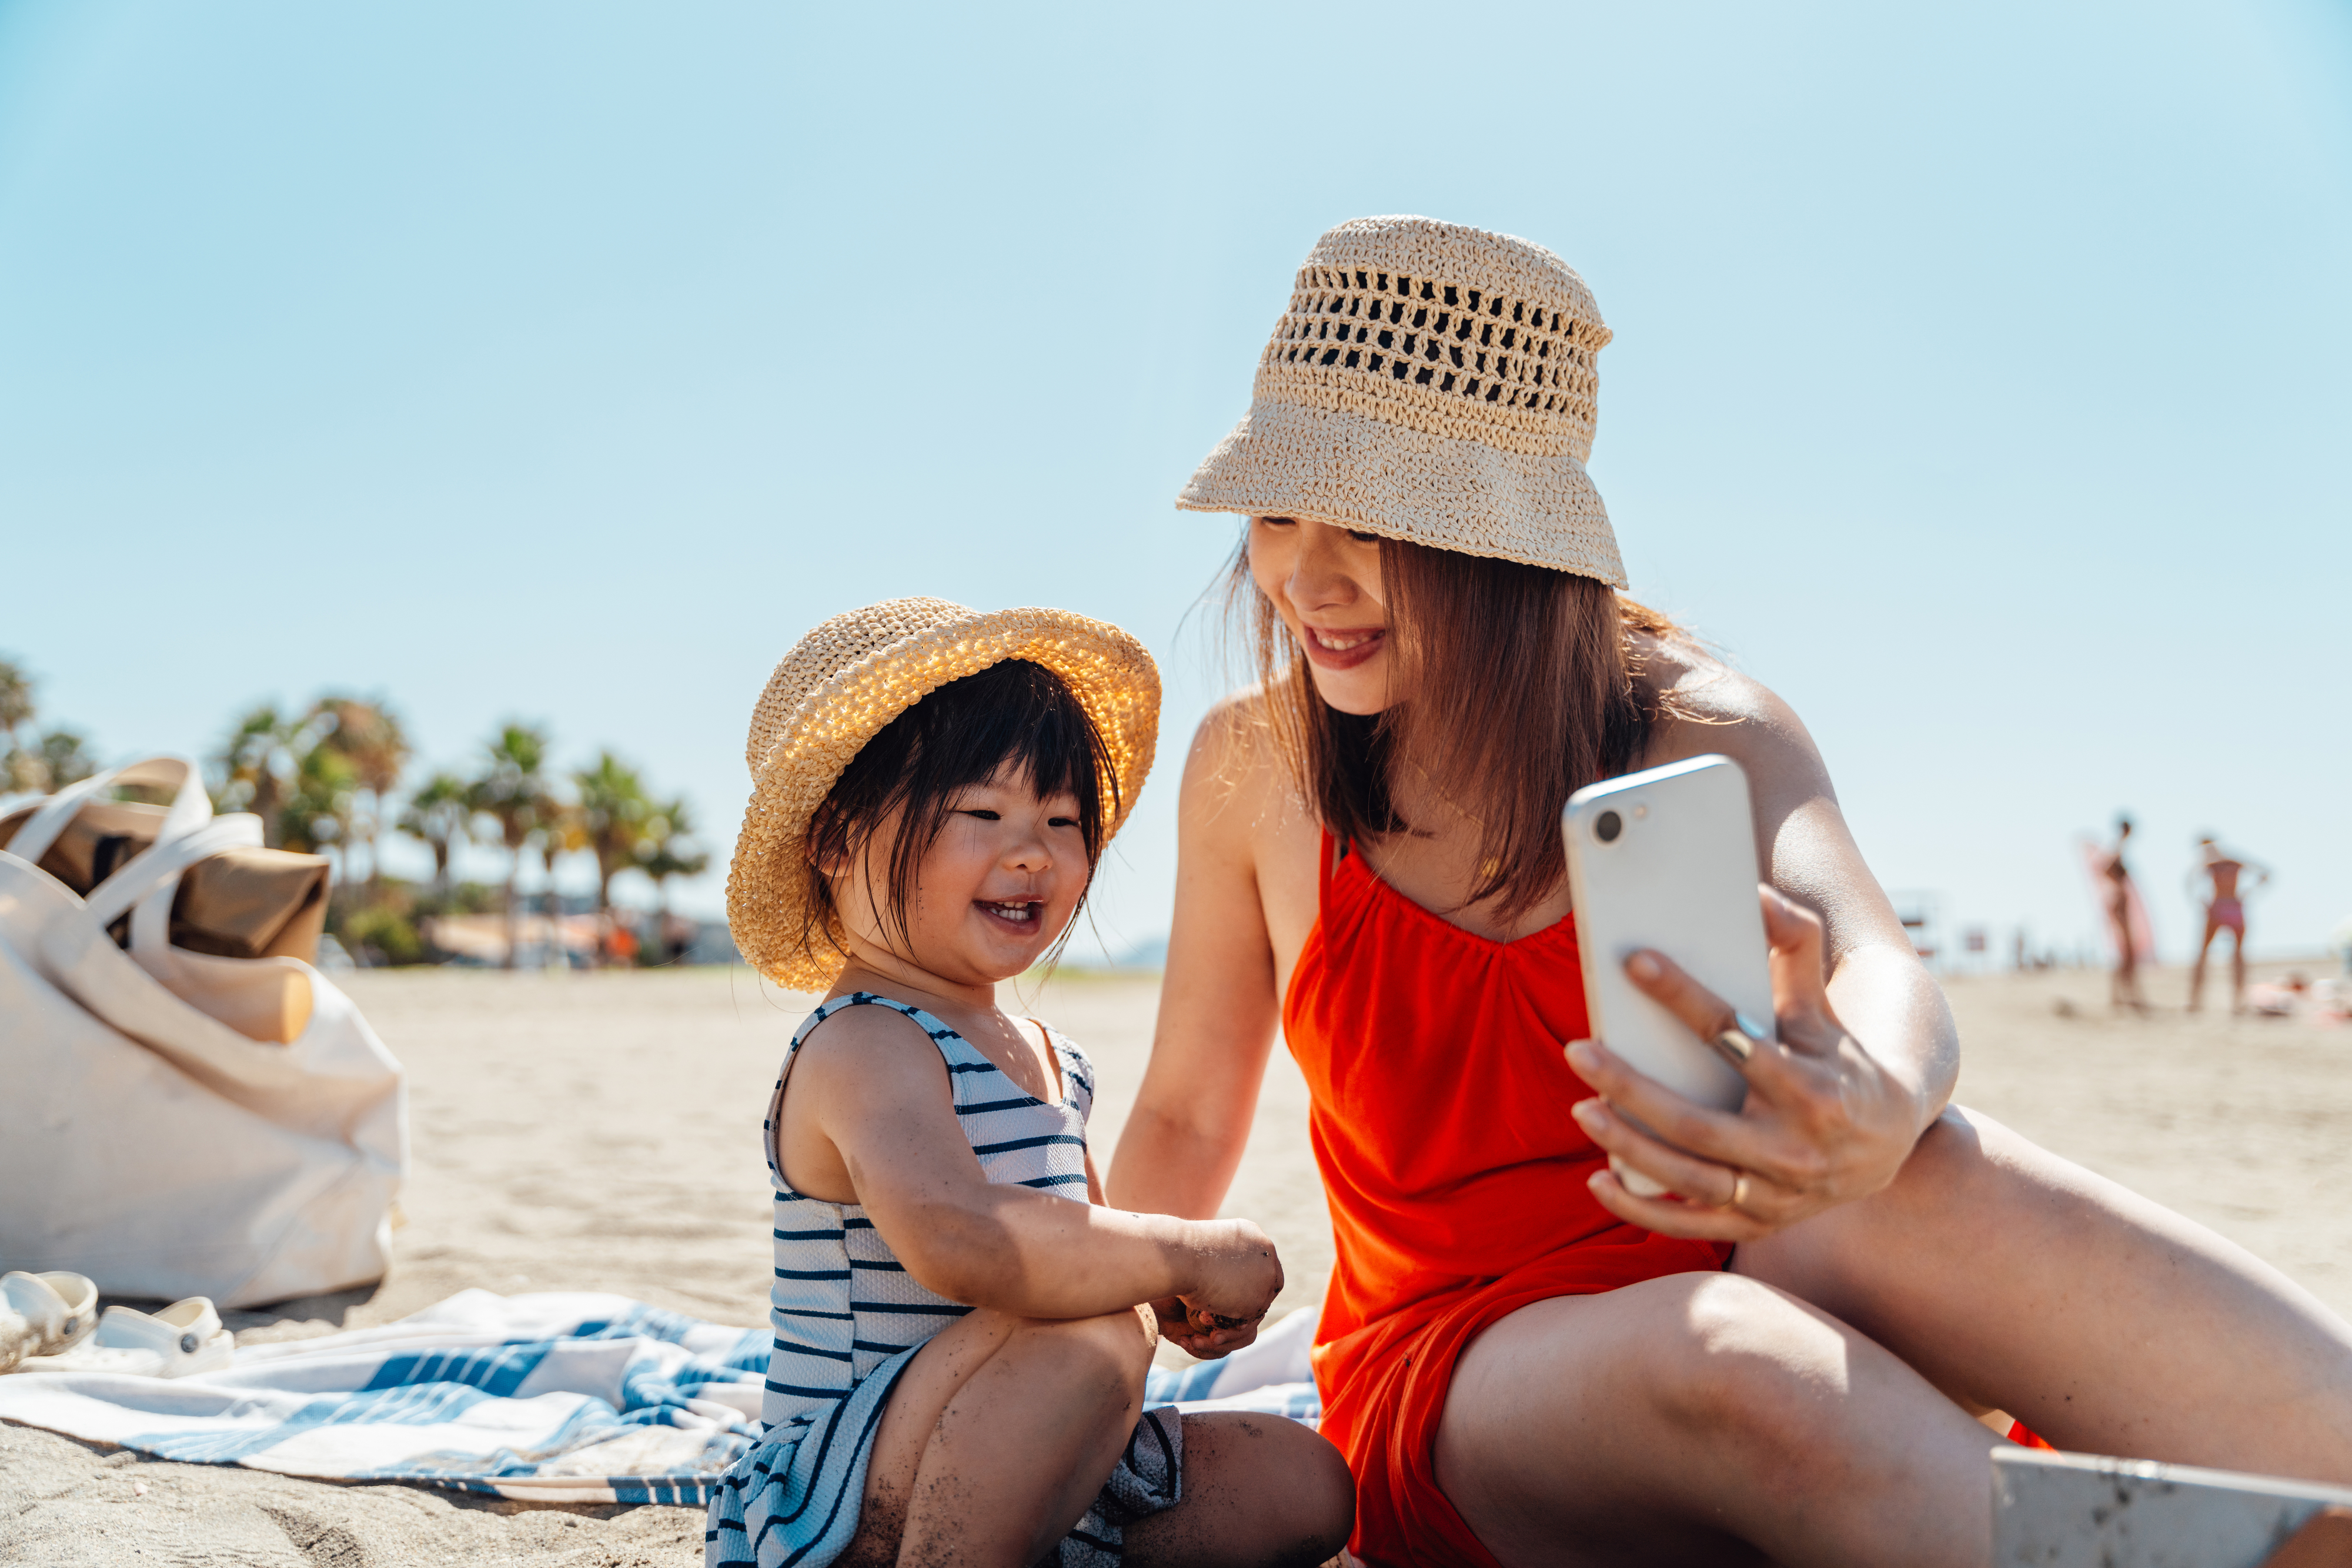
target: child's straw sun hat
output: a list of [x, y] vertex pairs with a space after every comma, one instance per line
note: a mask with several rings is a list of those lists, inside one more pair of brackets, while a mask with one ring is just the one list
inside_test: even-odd
[[984, 613], [940, 599], [919, 597], [890, 601], [833, 617], [807, 634], [780, 661], [753, 712], [746, 750], [754, 785], [730, 871], [727, 899], [730, 934], [747, 962], [785, 989], [821, 993], [842, 973], [846, 936], [835, 920], [829, 933], [812, 930], [805, 841], [813, 816], [855, 755], [888, 724], [939, 687], [1007, 660], [1029, 660], [1066, 680], [1103, 740], [1117, 778], [1103, 781], [1106, 806], [1117, 784], [1118, 808], [1105, 821], [1105, 842], [1131, 811], [1152, 763], [1161, 687], [1154, 661], [1136, 639], [1117, 626], [1056, 609], [1024, 608]]
[[1177, 499], [1181, 509], [1309, 517], [1441, 549], [1562, 570], [1624, 588], [1625, 576], [1604, 507], [1585, 471], [1595, 427], [1595, 356], [1612, 337], [1584, 281], [1551, 251], [1522, 239], [1414, 215], [1352, 219], [1322, 235], [1298, 271], [1293, 296], [1258, 366], [1249, 412], [1198, 469]]

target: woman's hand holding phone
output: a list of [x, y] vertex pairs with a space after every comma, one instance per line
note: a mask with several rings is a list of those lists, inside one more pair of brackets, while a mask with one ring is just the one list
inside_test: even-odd
[[[1589, 1185], [1604, 1207], [1631, 1223], [1670, 1236], [1737, 1241], [1758, 1239], [1835, 1205], [1870, 1195], [1889, 1185], [1910, 1153], [1922, 1126], [1919, 1097], [1847, 1033], [1829, 1005], [1821, 919], [1769, 887], [1760, 889], [1780, 1040], [1754, 1040], [1739, 1068], [1748, 1086], [1743, 1109], [1727, 1113], [1701, 1106], [1629, 1067], [1599, 1042], [1580, 1040], [1567, 1046], [1570, 1063], [1599, 1096], [1572, 1108], [1580, 1124], [1603, 1149], [1687, 1201], [1636, 1197], [1606, 1167]], [[1659, 953], [1643, 951], [1628, 957], [1625, 970], [1634, 984], [1707, 1041], [1740, 1029], [1736, 1010]]]

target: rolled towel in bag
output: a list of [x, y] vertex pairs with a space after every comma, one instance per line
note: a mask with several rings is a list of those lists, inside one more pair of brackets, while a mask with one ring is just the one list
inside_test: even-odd
[[[259, 847], [226, 847], [186, 870], [173, 902], [169, 939], [173, 946], [217, 956], [238, 958], [285, 956], [314, 963], [327, 910], [330, 863], [324, 857]], [[37, 862], [41, 869], [85, 897], [113, 871], [156, 842], [167, 809], [138, 802], [88, 801]], [[0, 819], [0, 849], [4, 849], [37, 807], [30, 805]], [[116, 932], [118, 943], [127, 941], [127, 931]]]

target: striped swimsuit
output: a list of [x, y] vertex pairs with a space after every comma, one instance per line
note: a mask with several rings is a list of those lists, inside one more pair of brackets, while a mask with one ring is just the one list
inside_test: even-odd
[[[845, 1548], [855, 1533], [875, 1431], [896, 1377], [927, 1340], [972, 1309], [930, 1292], [905, 1270], [861, 1206], [831, 1204], [791, 1190], [776, 1163], [774, 1143], [792, 1056], [817, 1026], [845, 1007], [874, 1005], [898, 1011], [926, 1030], [944, 1058], [959, 1123], [990, 1182], [1018, 1184], [1087, 1203], [1085, 1124], [1094, 1095], [1094, 1069], [1078, 1048], [1046, 1028], [1064, 1088], [1059, 1105], [1028, 1095], [966, 1040], [925, 1010], [861, 991], [821, 1004], [795, 1031], [762, 1129], [774, 1198], [773, 1343], [762, 1405], [763, 1437], [724, 1476], [711, 1500], [706, 1539], [706, 1568], [824, 1568]], [[1120, 1558], [1124, 1524], [1174, 1504], [1181, 1490], [1181, 1420], [1172, 1406], [1147, 1411], [1097, 1501], [1060, 1547], [1060, 1568], [1104, 1568]]]

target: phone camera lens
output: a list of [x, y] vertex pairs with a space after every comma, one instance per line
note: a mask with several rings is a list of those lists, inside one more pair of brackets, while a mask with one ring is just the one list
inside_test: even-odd
[[1622, 833], [1623, 823], [1622, 816], [1616, 810], [1611, 810], [1601, 813], [1594, 819], [1593, 829], [1595, 839], [1603, 843], [1614, 842]]

